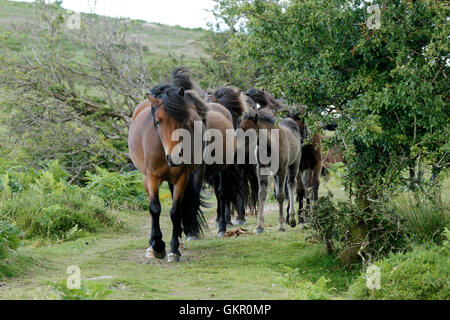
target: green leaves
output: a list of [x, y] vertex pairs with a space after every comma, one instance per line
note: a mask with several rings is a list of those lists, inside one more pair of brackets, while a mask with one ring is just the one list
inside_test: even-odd
[[[444, 3], [433, 1], [374, 1], [381, 8], [381, 28], [369, 30], [365, 23], [368, 18], [365, 1], [343, 1], [295, 0], [287, 2], [247, 0], [243, 1], [218, 1], [215, 13], [219, 17], [232, 15], [235, 22], [239, 21], [245, 31], [235, 32], [228, 41], [228, 53], [234, 69], [251, 66], [255, 76], [253, 85], [265, 88], [292, 103], [306, 104], [309, 111], [321, 112], [332, 104], [341, 112], [337, 141], [346, 141], [349, 169], [347, 177], [357, 189], [367, 185], [362, 194], [372, 190], [372, 197], [381, 198], [401, 181], [400, 177], [404, 169], [411, 165], [418, 155], [430, 163], [438, 163], [448, 148], [448, 115], [450, 111], [447, 94], [449, 86], [448, 73], [448, 10]], [[421, 146], [418, 154], [412, 146]], [[350, 152], [355, 146], [358, 152]]]

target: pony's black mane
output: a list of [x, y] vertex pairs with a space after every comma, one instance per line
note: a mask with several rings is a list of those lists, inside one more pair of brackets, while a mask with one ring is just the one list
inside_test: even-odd
[[174, 69], [172, 73], [172, 84], [177, 87], [180, 87], [186, 90], [193, 90], [195, 86], [191, 78], [190, 79], [189, 71], [187, 68], [183, 67], [179, 67], [175, 69]]
[[185, 91], [185, 95], [192, 103], [195, 107], [197, 111], [198, 114], [204, 123], [205, 123], [206, 119], [206, 115], [209, 110], [209, 108], [206, 104], [206, 100], [205, 102], [194, 90], [187, 90], [189, 91]]
[[171, 85], [167, 84], [164, 84], [153, 87], [150, 91], [153, 96], [157, 98], [162, 100], [165, 111], [172, 117], [176, 120], [183, 123], [189, 118], [189, 105], [184, 96], [178, 95], [181, 88]]
[[187, 91], [190, 90], [194, 90], [199, 96], [203, 96], [203, 99], [207, 98], [206, 97], [206, 92], [201, 88], [197, 85], [194, 82], [191, 78], [189, 69], [184, 67], [178, 67], [172, 71], [172, 80], [168, 79], [167, 80], [173, 85], [182, 88]]
[[233, 115], [233, 116], [237, 117], [241, 115], [246, 111], [242, 103], [239, 90], [237, 91], [230, 87], [222, 87], [214, 92], [214, 96], [217, 98], [218, 102], [229, 110]]

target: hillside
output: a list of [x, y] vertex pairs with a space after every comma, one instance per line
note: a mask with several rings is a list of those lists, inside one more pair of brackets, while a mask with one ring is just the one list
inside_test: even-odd
[[[200, 28], [194, 29], [190, 29], [177, 26], [170, 26], [138, 20], [129, 20], [131, 27], [131, 36], [136, 36], [145, 47], [147, 55], [158, 55], [179, 57], [184, 56], [189, 60], [194, 60], [206, 56], [201, 47], [199, 39], [206, 31]], [[0, 0], [0, 43], [7, 48], [19, 50], [26, 44], [27, 36], [29, 29], [28, 23], [33, 17], [35, 13], [35, 3], [16, 2]], [[14, 31], [20, 31], [23, 37], [19, 38], [13, 36]], [[59, 11], [64, 15], [69, 15], [71, 12], [62, 8]], [[95, 16], [99, 19], [114, 20], [114, 19], [101, 16]], [[75, 47], [71, 50], [81, 50]], [[87, 13], [80, 16], [87, 16]]]

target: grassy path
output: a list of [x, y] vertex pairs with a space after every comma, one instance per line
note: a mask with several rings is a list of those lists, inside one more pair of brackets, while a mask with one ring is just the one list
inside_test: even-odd
[[[89, 278], [107, 276], [107, 278], [86, 281], [111, 291], [107, 299], [286, 299], [298, 296], [297, 289], [285, 285], [285, 267], [300, 270], [298, 281], [307, 283], [316, 281], [323, 276], [330, 280], [328, 287], [335, 288], [333, 297], [340, 298], [354, 275], [339, 268], [333, 257], [327, 256], [321, 245], [304, 240], [311, 234], [306, 230], [289, 228], [284, 234], [278, 231], [278, 219], [276, 206], [270, 205], [266, 219], [267, 228], [265, 233], [261, 235], [252, 234], [234, 238], [216, 239], [214, 224], [214, 210], [210, 209], [206, 214], [210, 227], [202, 240], [187, 243], [187, 248], [182, 252], [183, 260], [180, 264], [169, 264], [164, 260], [154, 260], [148, 261], [145, 257], [150, 227], [150, 218], [146, 211], [124, 212], [125, 226], [123, 230], [105, 230], [97, 234], [73, 241], [45, 246], [35, 246], [31, 243], [26, 244], [19, 249], [20, 255], [33, 258], [33, 266], [23, 274], [16, 277], [0, 281], [0, 299], [47, 299], [58, 298], [60, 293], [53, 284], [62, 283], [67, 277], [66, 270], [69, 265], [76, 265], [80, 267], [83, 281]], [[161, 224], [167, 247], [170, 240], [171, 224], [168, 212], [169, 208], [164, 207]], [[252, 232], [255, 227], [256, 217], [250, 216], [246, 228]]]

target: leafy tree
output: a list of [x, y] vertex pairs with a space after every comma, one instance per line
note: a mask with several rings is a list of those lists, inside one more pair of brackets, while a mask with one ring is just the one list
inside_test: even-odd
[[334, 107], [341, 115], [336, 139], [344, 150], [347, 163], [347, 181], [355, 190], [361, 206], [367, 206], [370, 201], [385, 201], [398, 184], [408, 182], [403, 176], [404, 169], [419, 163], [432, 165], [437, 171], [449, 166], [449, 134], [448, 117], [449, 113], [448, 48], [448, 4], [440, 1], [383, 1], [372, 1], [371, 5], [377, 5], [381, 14], [381, 28], [375, 29], [369, 28], [367, 21], [372, 13], [367, 12], [367, 4], [363, 1], [319, 0], [265, 1], [261, 0], [219, 0], [215, 9], [216, 16], [226, 22], [235, 35], [229, 40], [232, 58], [237, 68], [253, 66], [257, 85], [267, 87], [276, 95], [285, 97], [289, 102], [306, 104], [308, 111], [322, 112]]

